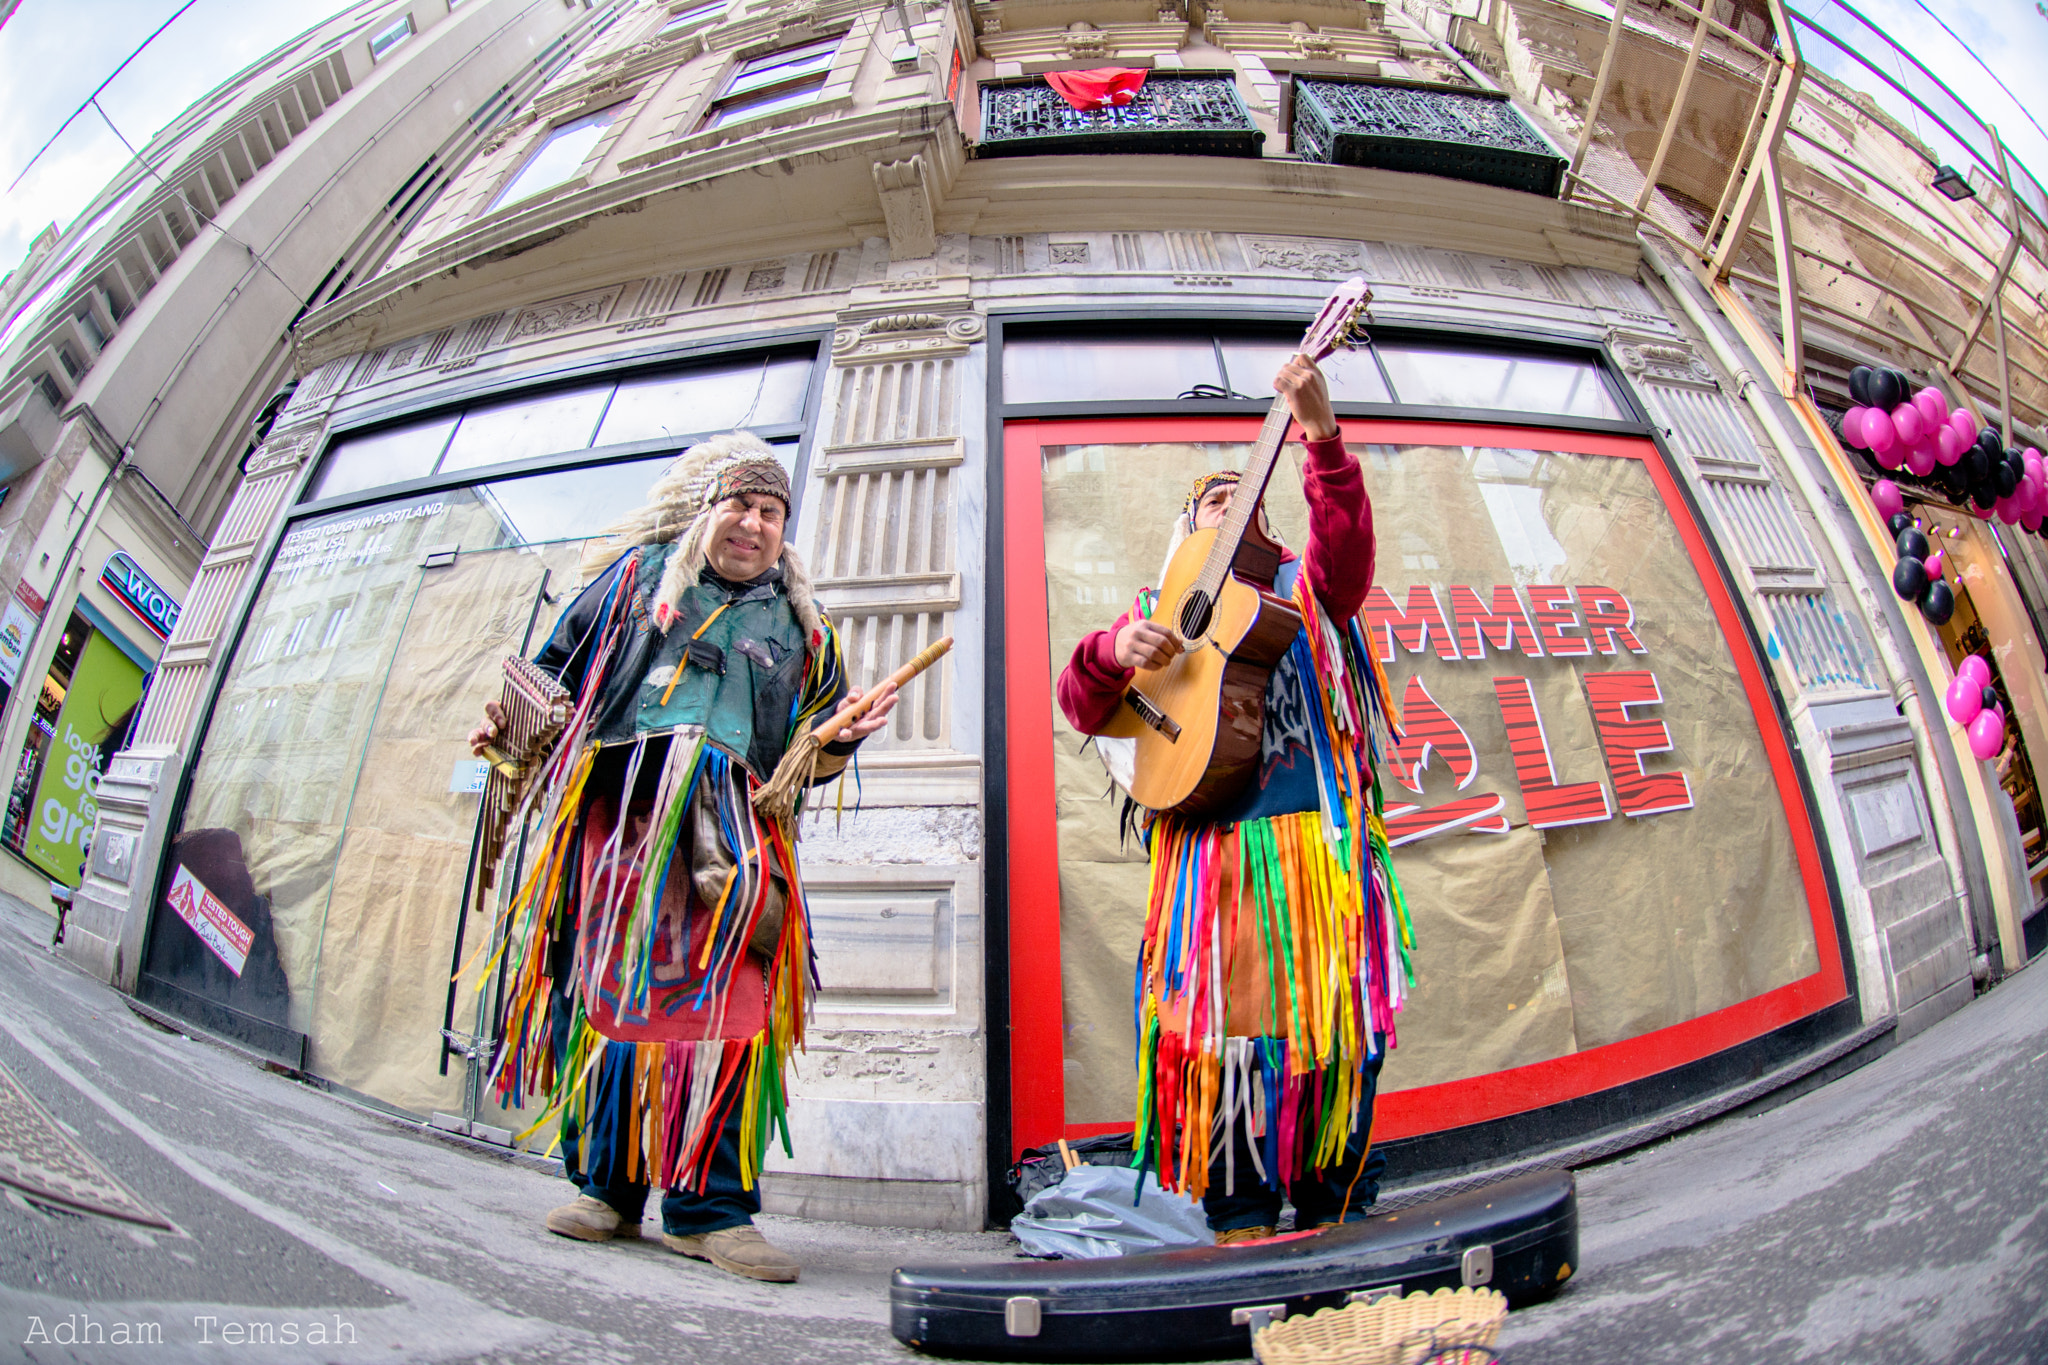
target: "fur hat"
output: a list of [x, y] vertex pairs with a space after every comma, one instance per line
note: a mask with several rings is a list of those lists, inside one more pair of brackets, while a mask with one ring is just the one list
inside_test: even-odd
[[[644, 544], [681, 542], [681, 552], [671, 555], [653, 604], [658, 626], [665, 634], [684, 593], [696, 582], [706, 562], [705, 543], [712, 509], [725, 499], [746, 492], [766, 492], [790, 504], [789, 480], [771, 448], [750, 433], [737, 431], [714, 436], [686, 450], [649, 489], [646, 503], [585, 545], [582, 562], [584, 581], [592, 581], [614, 562], [622, 549]], [[787, 539], [787, 525], [780, 562], [790, 603], [813, 647], [823, 642], [824, 625], [809, 575]]]

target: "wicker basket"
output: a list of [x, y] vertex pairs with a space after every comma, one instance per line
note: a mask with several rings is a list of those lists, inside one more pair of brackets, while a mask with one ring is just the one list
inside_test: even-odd
[[1258, 1333], [1253, 1343], [1255, 1357], [1265, 1365], [1408, 1365], [1451, 1348], [1471, 1346], [1492, 1347], [1507, 1313], [1507, 1302], [1503, 1294], [1491, 1289], [1446, 1288], [1319, 1311], [1304, 1317], [1275, 1322]]

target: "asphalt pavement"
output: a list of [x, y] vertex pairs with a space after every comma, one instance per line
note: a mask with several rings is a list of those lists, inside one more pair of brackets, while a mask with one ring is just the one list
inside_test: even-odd
[[[237, 1051], [152, 1024], [47, 948], [48, 916], [0, 899], [0, 1167], [56, 1183], [122, 1217], [80, 1214], [12, 1192], [0, 1204], [0, 1361], [452, 1362], [456, 1365], [523, 1365], [527, 1362], [905, 1362], [918, 1359], [887, 1334], [887, 1275], [899, 1263], [1013, 1256], [1005, 1233], [949, 1234], [762, 1218], [764, 1231], [805, 1263], [798, 1285], [758, 1285], [668, 1253], [655, 1239], [592, 1246], [546, 1235], [538, 1219], [571, 1191], [539, 1162], [435, 1135], [264, 1068]], [[1580, 1172], [1582, 1268], [1556, 1300], [1513, 1313], [1498, 1345], [1511, 1365], [1835, 1361], [1865, 1365], [2048, 1360], [2048, 970], [2021, 971], [1965, 1009], [1857, 1071], [1781, 1104], [1728, 1117]]]

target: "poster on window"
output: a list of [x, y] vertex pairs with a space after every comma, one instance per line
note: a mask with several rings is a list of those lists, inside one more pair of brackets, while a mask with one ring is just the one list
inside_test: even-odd
[[100, 776], [114, 747], [124, 735], [143, 690], [144, 672], [102, 633], [95, 630], [81, 651], [62, 704], [33, 798], [25, 854], [54, 880], [74, 888], [80, 884], [86, 844], [97, 816], [96, 796]]
[[[1648, 1076], [1758, 1035], [1844, 997], [1839, 947], [1797, 776], [1752, 645], [1671, 477], [1646, 441], [1489, 429], [1462, 440], [1421, 440], [1415, 423], [1375, 441], [1349, 423], [1371, 496], [1378, 542], [1372, 591], [1357, 624], [1385, 671], [1405, 735], [1379, 772], [1394, 865], [1415, 922], [1414, 986], [1382, 1077], [1381, 1138], [1493, 1119]], [[1225, 424], [1112, 422], [1044, 429], [1036, 438], [1043, 511], [1045, 659], [1055, 677], [1085, 632], [1107, 627], [1158, 574], [1182, 499], [1196, 474], [1245, 462], [1250, 440], [1220, 440]], [[1124, 838], [1102, 764], [1053, 705], [1049, 721], [1057, 826], [1062, 1058], [1067, 1125], [1128, 1127], [1134, 1102], [1131, 978], [1149, 872], [1141, 846]], [[1308, 518], [1300, 480], [1286, 458], [1266, 502], [1275, 529], [1295, 553], [1307, 543]]]

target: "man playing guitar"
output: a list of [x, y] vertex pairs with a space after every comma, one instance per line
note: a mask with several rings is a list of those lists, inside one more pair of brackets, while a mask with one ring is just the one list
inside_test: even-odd
[[[1389, 1018], [1360, 977], [1388, 966], [1367, 943], [1376, 909], [1367, 887], [1387, 895], [1369, 849], [1336, 853], [1321, 883], [1354, 907], [1299, 934], [1301, 910], [1278, 884], [1290, 871], [1255, 879], [1248, 867], [1260, 848], [1278, 847], [1273, 868], [1295, 868], [1320, 855], [1321, 837], [1300, 832], [1332, 826], [1329, 777], [1318, 777], [1315, 745], [1330, 753], [1318, 688], [1319, 659], [1362, 606], [1372, 582], [1376, 539], [1362, 468], [1343, 443], [1324, 377], [1311, 358], [1296, 354], [1273, 380], [1306, 438], [1307, 543], [1301, 558], [1282, 548], [1272, 591], [1315, 617], [1273, 668], [1266, 690], [1260, 757], [1250, 782], [1218, 806], [1188, 817], [1155, 812], [1148, 829], [1155, 870], [1140, 970], [1140, 1071], [1145, 1078], [1137, 1143], [1168, 1186], [1200, 1194], [1219, 1245], [1272, 1236], [1285, 1193], [1295, 1205], [1301, 1230], [1362, 1218], [1375, 1197], [1385, 1156], [1368, 1153], [1372, 1102]], [[1164, 668], [1185, 648], [1170, 613], [1131, 608], [1110, 627], [1083, 637], [1057, 682], [1057, 700], [1075, 729], [1094, 736], [1109, 730], [1139, 669]], [[1176, 545], [1191, 532], [1222, 525], [1240, 476], [1221, 470], [1197, 479], [1177, 528]], [[1324, 1025], [1349, 1008], [1354, 1024], [1349, 1050], [1311, 1027], [1309, 997], [1321, 990]], [[1313, 983], [1346, 977], [1309, 958], [1318, 951], [1348, 957], [1349, 990], [1330, 991]], [[1377, 825], [1366, 794], [1352, 792], [1344, 806], [1360, 836]], [[1208, 1001], [1188, 1003], [1188, 977], [1220, 982]], [[1217, 1121], [1229, 1128], [1227, 1143], [1210, 1137]], [[1209, 959], [1185, 944], [1215, 944]], [[1309, 628], [1320, 629], [1318, 650], [1309, 648]], [[1289, 885], [1295, 903], [1315, 898]], [[1368, 925], [1347, 940], [1342, 925]]]

